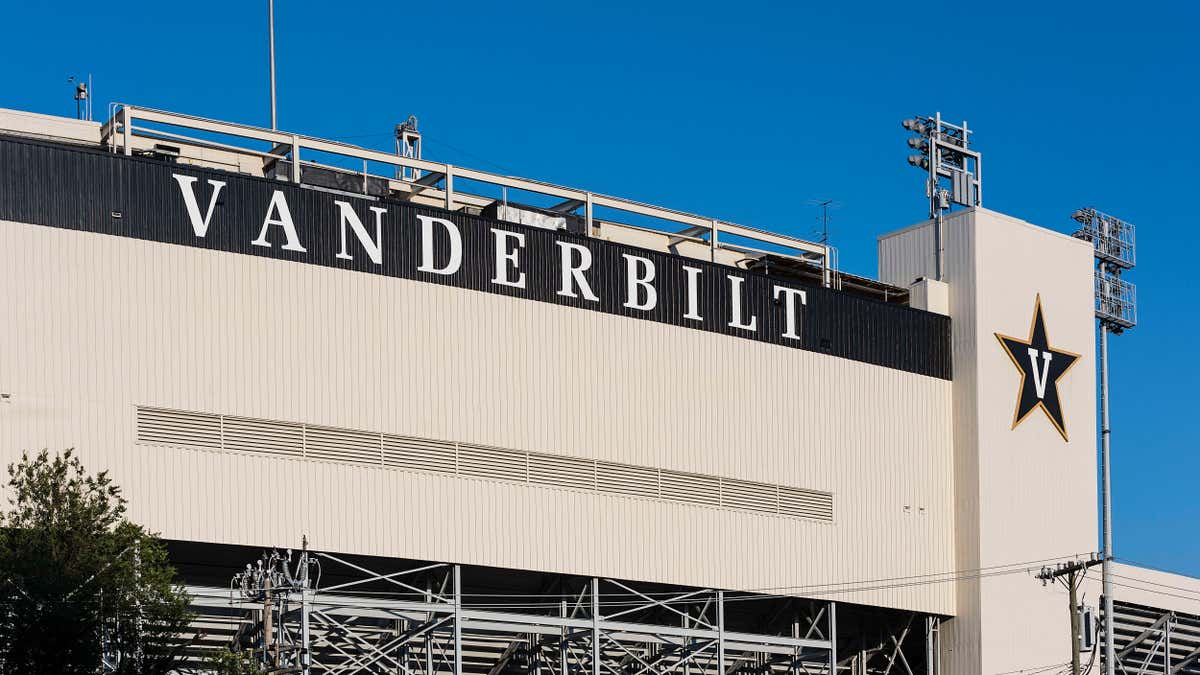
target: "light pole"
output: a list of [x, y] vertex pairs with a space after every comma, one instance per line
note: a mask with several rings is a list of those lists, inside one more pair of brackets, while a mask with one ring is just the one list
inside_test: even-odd
[[1135, 266], [1135, 241], [1133, 225], [1088, 207], [1076, 211], [1071, 217], [1083, 226], [1072, 235], [1092, 243], [1096, 260], [1095, 281], [1095, 315], [1098, 321], [1100, 348], [1099, 370], [1101, 407], [1101, 423], [1102, 576], [1104, 631], [1104, 674], [1115, 674], [1115, 651], [1113, 639], [1113, 589], [1111, 564], [1113, 557], [1111, 491], [1110, 425], [1108, 371], [1108, 333], [1118, 334], [1136, 325], [1136, 295], [1134, 286], [1121, 278], [1121, 273]]
[[[908, 157], [908, 164], [927, 172], [926, 193], [930, 205], [929, 216], [933, 222], [934, 254], [934, 280], [942, 281], [943, 273], [942, 213], [950, 209], [952, 203], [968, 207], [982, 205], [981, 154], [970, 148], [970, 131], [965, 120], [960, 126], [944, 121], [939, 112], [929, 117], [916, 117], [902, 121], [902, 127], [916, 135], [907, 140], [909, 148], [920, 152]], [[949, 188], [943, 187], [943, 180], [948, 181]]]

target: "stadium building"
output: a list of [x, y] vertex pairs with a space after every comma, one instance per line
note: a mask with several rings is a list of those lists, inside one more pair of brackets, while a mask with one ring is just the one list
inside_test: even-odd
[[[397, 127], [395, 154], [294, 134], [124, 105], [104, 123], [0, 110], [0, 461], [13, 462], [25, 450], [75, 448], [90, 470], [109, 470], [130, 500], [131, 517], [165, 537], [198, 614], [189, 654], [229, 647], [253, 650], [280, 672], [537, 675], [916, 674], [1068, 673], [1074, 651], [1085, 668], [1101, 668], [1095, 645], [1103, 627], [1097, 559], [1096, 244], [973, 205], [878, 237], [878, 281], [840, 272], [826, 246], [712, 218], [425, 159], [415, 119]], [[1124, 673], [1200, 673], [1200, 581], [1116, 564], [1116, 669]], [[1083, 568], [1077, 636], [1067, 590], [1037, 575], [1074, 562]]]

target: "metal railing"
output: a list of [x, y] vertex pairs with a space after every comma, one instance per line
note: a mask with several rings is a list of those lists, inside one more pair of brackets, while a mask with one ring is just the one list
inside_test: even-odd
[[[139, 107], [119, 103], [110, 105], [110, 116], [101, 129], [102, 142], [112, 151], [133, 155], [135, 138], [175, 141], [189, 145], [261, 157], [265, 165], [289, 163], [288, 181], [301, 184], [302, 166], [326, 166], [302, 160], [303, 151], [329, 154], [363, 161], [363, 186], [369, 178], [386, 180], [390, 189], [435, 199], [448, 210], [469, 206], [484, 207], [496, 199], [455, 188], [455, 180], [465, 180], [552, 197], [562, 201], [557, 207], [563, 214], [582, 208], [586, 231], [590, 237], [597, 222], [593, 215], [594, 209], [604, 208], [659, 220], [682, 227], [678, 231], [658, 233], [707, 245], [714, 260], [719, 249], [781, 255], [821, 265], [828, 256], [828, 248], [820, 244], [722, 220], [535, 180], [499, 174], [373, 150], [349, 144], [252, 126]], [[200, 138], [144, 125], [164, 125], [186, 131], [213, 134], [228, 138], [269, 143], [271, 150], [263, 151], [228, 142]], [[724, 244], [721, 239], [728, 236], [787, 250], [782, 253], [739, 244]], [[370, 174], [368, 165], [371, 161], [393, 167], [392, 176]], [[394, 169], [408, 169], [422, 174], [415, 180], [396, 179]], [[626, 227], [639, 227], [608, 221]]]

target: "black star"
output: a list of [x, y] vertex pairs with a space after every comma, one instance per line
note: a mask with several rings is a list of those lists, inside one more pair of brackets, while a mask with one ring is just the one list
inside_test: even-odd
[[1022, 422], [1035, 408], [1040, 407], [1064, 439], [1068, 440], [1057, 384], [1059, 380], [1078, 360], [1081, 355], [1050, 348], [1039, 294], [1036, 299], [1035, 310], [1028, 341], [995, 333], [997, 337], [1022, 376], [1017, 405], [1014, 417], [1013, 428]]

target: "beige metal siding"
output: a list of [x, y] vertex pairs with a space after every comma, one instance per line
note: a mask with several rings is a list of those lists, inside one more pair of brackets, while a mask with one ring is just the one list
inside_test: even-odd
[[[1089, 554], [1096, 546], [1094, 322], [1092, 315], [1092, 259], [1088, 244], [985, 209], [962, 210], [944, 221], [945, 279], [949, 283], [954, 357], [953, 404], [956, 568], [963, 571], [954, 618], [943, 627], [944, 662], [953, 673], [988, 673], [1027, 670], [1069, 660], [1065, 597], [1057, 586], [1043, 587], [1023, 567], [1038, 569], [1046, 558]], [[996, 331], [1026, 337], [1039, 293], [1052, 346], [1081, 354], [1081, 359], [1059, 383], [1070, 441], [1066, 443], [1037, 409], [1015, 430], [1012, 424], [1020, 377], [996, 340]], [[932, 274], [933, 232], [928, 223], [880, 237], [881, 280], [893, 283]], [[1015, 566], [1019, 573], [996, 573], [1003, 566]]]
[[[13, 395], [0, 409], [0, 460], [11, 460], [23, 448], [77, 446], [90, 467], [110, 469], [129, 495], [134, 517], [170, 537], [259, 545], [296, 545], [305, 533], [317, 548], [742, 589], [791, 588], [945, 572], [954, 569], [950, 382], [828, 356], [616, 316], [328, 268], [5, 222], [0, 228], [0, 314], [16, 328], [0, 347], [0, 390]], [[719, 477], [833, 493], [837, 505], [833, 523], [689, 503], [689, 495], [709, 494], [713, 487], [668, 472]], [[534, 461], [478, 455], [473, 469], [481, 479], [452, 475], [447, 446], [417, 439], [457, 440], [478, 454], [493, 448], [596, 461], [597, 492], [487, 481], [488, 472], [530, 471]], [[225, 443], [242, 443], [239, 453], [190, 448], [182, 439], [152, 447], [135, 443], [138, 406], [226, 414]], [[950, 584], [893, 585], [841, 596], [859, 602], [953, 613]], [[644, 494], [638, 481], [614, 479], [611, 464], [660, 468], [676, 497]], [[304, 456], [306, 427], [359, 430], [380, 436], [331, 433], [310, 440], [325, 457], [348, 457], [425, 470], [407, 472]]]

